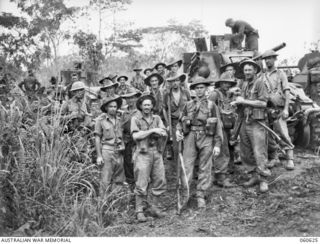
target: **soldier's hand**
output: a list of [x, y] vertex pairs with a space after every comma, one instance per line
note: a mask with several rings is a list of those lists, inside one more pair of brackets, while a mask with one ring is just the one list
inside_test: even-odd
[[214, 147], [213, 150], [213, 157], [215, 157], [219, 156], [220, 152], [220, 147]]
[[97, 165], [99, 165], [103, 164], [103, 158], [101, 157], [97, 157], [97, 161], [96, 159]]
[[176, 138], [177, 142], [178, 142], [184, 139], [184, 137], [182, 133], [178, 130], [176, 132]]
[[287, 110], [283, 110], [281, 115], [284, 120], [286, 120], [289, 116], [289, 114]]

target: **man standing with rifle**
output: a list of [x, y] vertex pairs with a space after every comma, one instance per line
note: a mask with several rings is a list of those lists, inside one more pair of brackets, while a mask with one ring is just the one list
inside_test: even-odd
[[196, 160], [198, 159], [199, 165], [198, 180], [196, 188], [196, 193], [198, 208], [202, 209], [206, 207], [206, 203], [205, 199], [207, 191], [211, 185], [212, 157], [217, 157], [220, 153], [222, 138], [222, 127], [220, 119], [219, 111], [216, 105], [206, 97], [206, 93], [208, 86], [212, 83], [202, 77], [198, 77], [190, 86], [190, 89], [195, 89], [197, 98], [186, 103], [178, 123], [176, 135], [177, 137], [177, 142], [183, 140], [184, 146], [183, 153], [183, 157], [185, 169], [185, 177], [181, 177], [182, 185], [184, 189], [183, 196], [185, 205], [188, 201], [188, 194], [187, 190], [193, 178], [193, 173]]
[[176, 164], [178, 156], [178, 143], [176, 139], [176, 127], [178, 123], [179, 118], [183, 108], [187, 102], [191, 100], [190, 93], [186, 90], [180, 86], [185, 82], [186, 78], [186, 74], [181, 74], [167, 79], [170, 89], [169, 91], [165, 91], [164, 96], [164, 112], [165, 118], [169, 127], [170, 135], [170, 140], [172, 141], [174, 161]]
[[[277, 58], [278, 54], [272, 50], [270, 50], [263, 53], [262, 58], [265, 62], [267, 69], [265, 73], [263, 73], [262, 78], [266, 85], [268, 91], [269, 97], [268, 105], [270, 105], [269, 112], [271, 121], [271, 126], [276, 133], [280, 135], [285, 142], [291, 146], [289, 148], [285, 147], [284, 149], [286, 153], [286, 159], [284, 163], [284, 167], [288, 170], [294, 170], [293, 155], [293, 145], [290, 138], [289, 134], [286, 120], [289, 116], [289, 112], [290, 91], [288, 81], [286, 75], [283, 71], [279, 70], [275, 67], [275, 62]], [[273, 138], [274, 137], [269, 136], [269, 156], [271, 160], [269, 162], [268, 167], [272, 168], [275, 164], [280, 162], [277, 153], [277, 144]]]
[[230, 104], [235, 105], [243, 106], [239, 115], [242, 120], [240, 131], [240, 149], [241, 161], [247, 167], [247, 172], [252, 174], [250, 179], [242, 185], [248, 187], [253, 186], [258, 183], [260, 183], [260, 191], [264, 192], [268, 191], [268, 183], [267, 181], [271, 174], [270, 170], [266, 166], [268, 161], [267, 142], [267, 138], [268, 134], [264, 127], [259, 123], [266, 123], [267, 118], [266, 114], [266, 110], [268, 98], [266, 87], [262, 79], [257, 78], [257, 73], [259, 73], [261, 69], [259, 65], [252, 60], [245, 60], [240, 63], [240, 67], [243, 71], [245, 79], [240, 82], [239, 86], [241, 90], [241, 96], [239, 96]]

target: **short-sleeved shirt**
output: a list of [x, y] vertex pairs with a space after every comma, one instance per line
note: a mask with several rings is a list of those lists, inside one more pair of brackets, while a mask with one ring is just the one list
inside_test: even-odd
[[[165, 129], [165, 127], [159, 115], [152, 115], [152, 117], [151, 122], [149, 122], [145, 119], [141, 113], [132, 117], [131, 122], [131, 134], [141, 131], [145, 131], [156, 128], [160, 128]], [[137, 149], [140, 150], [140, 147], [142, 143], [146, 144], [150, 143], [150, 140], [152, 140], [151, 134], [150, 136], [145, 138], [145, 139], [137, 141]], [[155, 140], [154, 142], [153, 140], [152, 144], [156, 144]]]
[[269, 72], [265, 72], [262, 76], [266, 84], [268, 93], [274, 93], [278, 91], [281, 91], [283, 94], [285, 90], [290, 90], [288, 80], [286, 75], [282, 70], [274, 69], [273, 70]]
[[121, 118], [118, 116], [116, 117], [115, 124], [114, 123], [106, 113], [102, 113], [96, 120], [94, 135], [101, 137], [101, 143], [102, 145], [106, 145], [111, 147], [118, 146], [123, 146], [123, 135]]
[[169, 100], [170, 98], [171, 117], [173, 119], [179, 119], [181, 113], [186, 103], [191, 100], [191, 98], [190, 93], [186, 90], [180, 88], [180, 97], [179, 101], [176, 101], [172, 93], [172, 90], [169, 91], [164, 93], [163, 104], [164, 102], [164, 108], [167, 112], [168, 110]]
[[209, 94], [209, 98], [208, 99], [212, 101], [219, 107], [220, 111], [230, 112], [234, 112], [234, 108], [231, 105], [232, 100], [231, 97], [229, 97], [220, 90], [220, 88], [214, 90]]
[[266, 86], [264, 82], [261, 78], [257, 78], [250, 82], [241, 80], [239, 84], [239, 86], [241, 90], [241, 95], [245, 98], [243, 99], [252, 100], [259, 100], [267, 102], [268, 100], [268, 94]]

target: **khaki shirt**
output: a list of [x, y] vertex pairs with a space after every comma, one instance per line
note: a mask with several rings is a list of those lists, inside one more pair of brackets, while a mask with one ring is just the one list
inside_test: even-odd
[[103, 113], [96, 120], [94, 135], [101, 137], [101, 144], [104, 145], [111, 146], [109, 147], [123, 146], [123, 132], [121, 127], [122, 123], [121, 122], [121, 118], [117, 116], [114, 124], [108, 115], [109, 114]]
[[116, 90], [115, 93], [120, 96], [128, 93], [133, 89], [134, 89], [131, 85], [125, 84], [123, 85], [119, 85]]
[[[131, 135], [136, 132], [142, 131], [146, 131], [155, 128], [161, 128], [165, 129], [165, 127], [161, 119], [158, 115], [152, 115], [152, 119], [150, 123], [145, 119], [141, 113], [137, 115], [132, 117], [131, 122]], [[150, 136], [142, 140], [137, 141], [137, 150], [140, 151], [142, 145], [148, 145], [153, 144], [157, 145], [157, 141], [156, 141], [155, 137], [159, 137], [157, 134], [154, 138], [151, 134]]]
[[156, 91], [151, 90], [150, 94], [155, 98], [156, 102], [156, 103], [153, 109], [154, 114], [160, 115], [161, 117], [163, 106], [163, 94], [161, 90], [159, 89]]
[[[186, 116], [190, 118], [191, 118], [191, 126], [206, 126], [207, 122], [207, 119], [211, 117], [218, 118], [218, 123], [217, 123], [215, 135], [213, 137], [213, 141], [215, 146], [221, 147], [222, 140], [223, 136], [222, 128], [222, 124], [219, 111], [216, 105], [212, 102], [208, 100], [209, 99], [205, 97], [200, 100], [201, 101], [192, 100], [186, 103], [181, 116], [181, 119]], [[181, 130], [182, 128], [181, 122], [177, 124], [177, 130]], [[211, 104], [211, 109], [210, 111], [209, 104], [210, 102]], [[197, 109], [199, 111], [196, 113]]]
[[85, 103], [85, 99], [78, 100], [74, 97], [69, 100], [65, 102], [62, 104], [61, 113], [63, 115], [69, 115], [73, 113], [75, 113], [79, 115], [80, 116], [85, 117], [86, 113], [88, 113], [87, 104]]
[[147, 90], [147, 86], [144, 82], [144, 80], [142, 76], [140, 75], [138, 76], [134, 76], [131, 81], [131, 86], [141, 91], [142, 92], [146, 91]]
[[131, 120], [133, 116], [136, 116], [140, 114], [140, 111], [136, 109], [135, 109], [131, 111], [126, 110], [122, 115], [122, 126], [123, 130], [124, 140], [126, 142], [130, 140], [131, 140], [132, 136], [131, 135]]

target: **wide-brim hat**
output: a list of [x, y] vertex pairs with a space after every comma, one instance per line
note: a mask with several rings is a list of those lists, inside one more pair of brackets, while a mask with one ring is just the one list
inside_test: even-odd
[[184, 82], [186, 79], [186, 74], [179, 74], [181, 75], [177, 75], [173, 77], [167, 78], [167, 81], [170, 82], [171, 82], [177, 79], [180, 79], [181, 82]]
[[154, 67], [154, 69], [155, 69], [159, 68], [157, 67], [161, 65], [165, 67], [166, 67], [166, 64], [162, 62], [157, 63]]
[[260, 73], [261, 69], [260, 65], [259, 65], [254, 61], [251, 59], [246, 59], [242, 61], [241, 61], [239, 66], [242, 72], [243, 72], [243, 69], [246, 64], [248, 64], [252, 65], [257, 69], [257, 73]]
[[112, 81], [112, 77], [111, 79], [108, 75], [108, 77], [105, 77], [98, 81], [99, 84], [104, 84], [102, 83], [106, 80], [108, 80]]
[[132, 70], [136, 72], [137, 71], [142, 71], [142, 69], [140, 68], [135, 68]]
[[194, 89], [197, 85], [202, 84], [206, 85], [204, 86], [209, 86], [215, 81], [211, 81], [199, 76], [200, 77], [198, 77], [191, 83], [189, 88], [190, 90]]
[[177, 63], [180, 68], [181, 66], [183, 61], [181, 60], [177, 60], [179, 61], [175, 61], [171, 63], [166, 66], [167, 69], [171, 69], [172, 66]]
[[154, 73], [148, 76], [148, 77], [144, 79], [144, 81], [147, 86], [151, 86], [150, 83], [150, 79], [155, 76], [156, 77], [158, 78], [159, 82], [159, 86], [164, 82], [164, 78], [159, 74], [158, 73]]
[[107, 84], [105, 84], [99, 89], [103, 91], [106, 89], [113, 87], [116, 89], [119, 85], [119, 83], [115, 82], [113, 82], [113, 81], [109, 79], [105, 79], [107, 82]]
[[156, 103], [156, 99], [150, 94], [147, 94], [140, 96], [137, 101], [136, 104], [136, 108], [141, 111], [142, 109], [141, 110], [141, 105], [144, 100], [151, 100], [152, 104], [153, 104], [153, 108], [155, 107]]
[[122, 75], [118, 77], [117, 80], [118, 82], [121, 78], [125, 78], [127, 82], [129, 78], [127, 76], [123, 75]]
[[121, 95], [122, 98], [127, 98], [132, 97], [134, 96], [139, 97], [143, 94], [138, 90], [133, 88], [129, 88], [128, 92], [125, 94]]
[[145, 75], [147, 71], [153, 72], [152, 71], [155, 69], [151, 68], [146, 68], [143, 72]]
[[102, 112], [106, 112], [105, 107], [106, 106], [111, 102], [115, 101], [117, 104], [117, 108], [119, 109], [121, 107], [122, 103], [122, 98], [120, 96], [114, 95], [116, 96], [111, 96], [104, 98], [103, 99], [101, 103], [101, 107], [100, 108]]
[[236, 71], [239, 67], [239, 63], [226, 63], [226, 64], [220, 67], [220, 74], [224, 73], [226, 70], [226, 68], [230, 66], [234, 68], [235, 70]]
[[269, 57], [277, 57], [278, 55], [275, 51], [271, 50], [268, 50], [264, 52], [261, 57], [263, 59], [265, 59]]
[[222, 81], [223, 82], [227, 82], [231, 84], [231, 87], [235, 86], [236, 84], [237, 86], [237, 82], [234, 77], [233, 79], [227, 72], [223, 72], [225, 73], [222, 73], [220, 77], [215, 83], [215, 88], [221, 87], [220, 86]]

